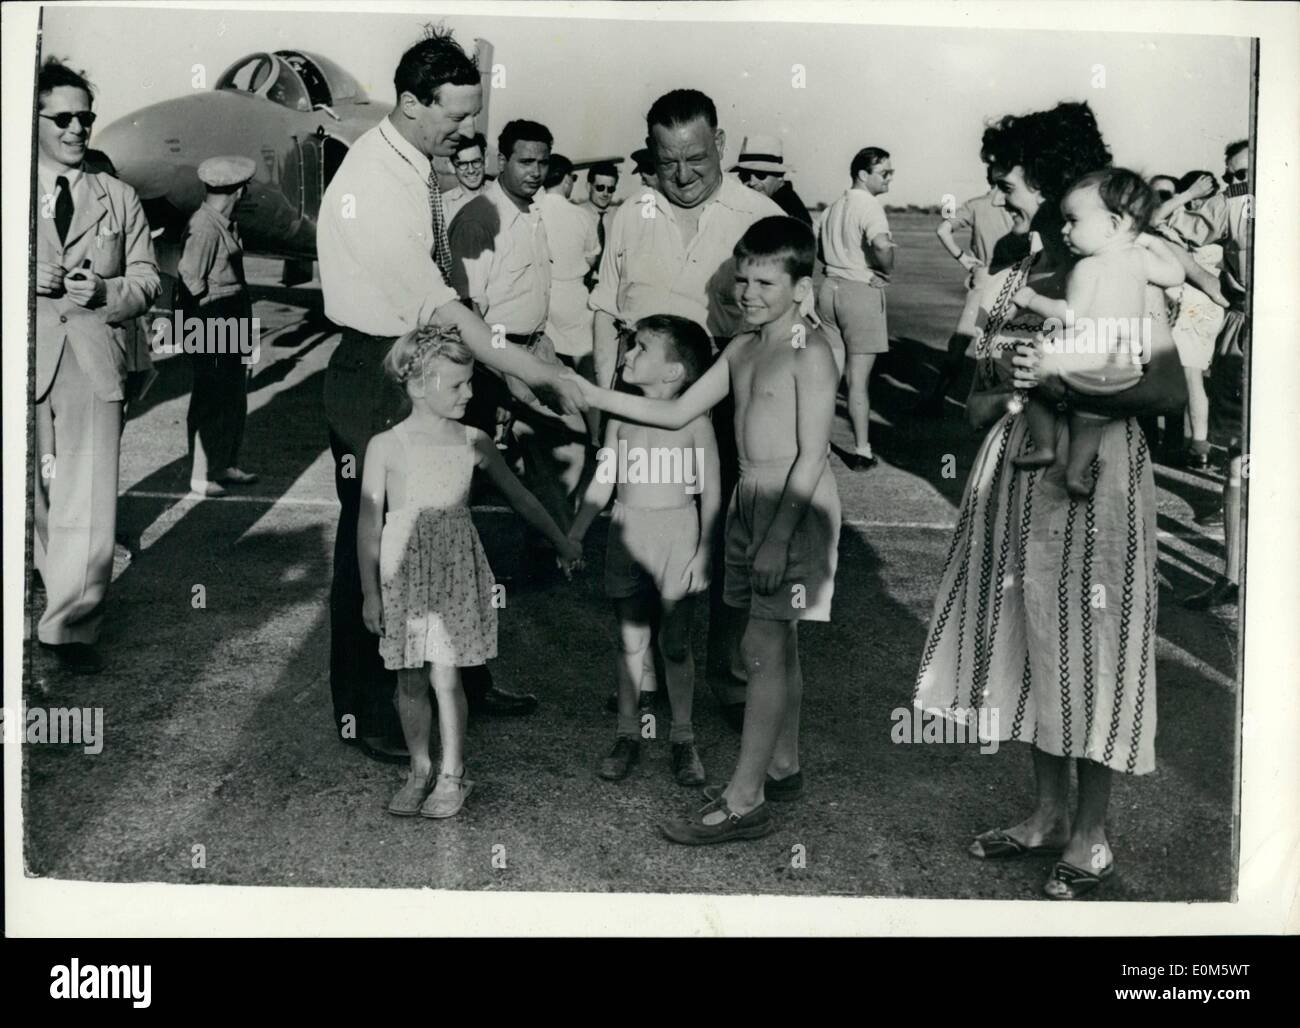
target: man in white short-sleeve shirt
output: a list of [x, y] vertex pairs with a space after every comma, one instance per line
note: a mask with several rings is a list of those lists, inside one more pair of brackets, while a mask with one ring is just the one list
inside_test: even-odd
[[888, 151], [873, 146], [860, 150], [851, 161], [851, 187], [827, 209], [819, 228], [819, 246], [827, 275], [818, 292], [817, 313], [825, 328], [838, 364], [847, 376], [849, 412], [855, 438], [855, 453], [845, 462], [854, 470], [866, 470], [876, 463], [868, 438], [869, 410], [867, 383], [876, 356], [889, 350], [884, 290], [894, 265], [894, 245], [885, 211], [876, 197], [888, 191], [894, 172]]

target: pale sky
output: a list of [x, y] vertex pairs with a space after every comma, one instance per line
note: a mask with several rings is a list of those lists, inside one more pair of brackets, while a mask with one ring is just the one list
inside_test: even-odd
[[[726, 136], [729, 167], [748, 131], [780, 134], [796, 188], [808, 204], [833, 200], [848, 184], [848, 165], [855, 150], [873, 144], [891, 151], [896, 174], [887, 203], [938, 204], [947, 192], [961, 200], [984, 189], [978, 146], [986, 120], [1073, 99], [1090, 101], [1117, 163], [1147, 174], [1203, 168], [1221, 173], [1223, 146], [1247, 134], [1249, 106], [1249, 43], [1245, 38], [1157, 34], [1042, 32], [854, 25], [613, 21], [456, 15], [444, 19], [469, 50], [476, 36], [490, 39], [507, 81], [491, 97], [489, 141], [510, 118], [526, 117], [546, 123], [556, 137], [556, 150], [576, 159], [613, 153], [626, 155], [642, 143], [645, 111], [659, 94], [676, 87], [697, 87], [714, 98]], [[101, 126], [148, 103], [193, 93], [191, 67], [203, 63], [209, 86], [229, 64], [252, 51], [297, 48], [331, 57], [359, 79], [376, 102], [393, 103], [392, 72], [403, 49], [419, 37], [421, 23], [439, 16], [415, 14], [127, 8], [46, 7], [45, 53], [67, 58], [96, 84]]]

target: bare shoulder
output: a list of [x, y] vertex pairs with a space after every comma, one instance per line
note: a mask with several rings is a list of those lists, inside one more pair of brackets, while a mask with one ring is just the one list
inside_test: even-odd
[[810, 328], [805, 340], [805, 345], [795, 351], [794, 369], [796, 377], [803, 381], [819, 384], [829, 384], [833, 389], [839, 378], [833, 351], [828, 340], [820, 327]]
[[377, 462], [386, 466], [393, 451], [395, 438], [393, 429], [389, 429], [372, 436], [368, 443], [364, 454], [366, 465], [369, 466]]
[[758, 338], [758, 334], [754, 332], [740, 333], [732, 338], [722, 351], [722, 357], [734, 366], [737, 362], [748, 358], [754, 342]]

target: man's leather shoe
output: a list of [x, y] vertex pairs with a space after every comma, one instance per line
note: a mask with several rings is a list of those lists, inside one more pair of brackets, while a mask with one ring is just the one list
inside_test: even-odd
[[103, 662], [94, 646], [84, 643], [49, 644], [41, 642], [40, 647], [53, 654], [62, 670], [75, 674], [87, 675], [99, 673], [103, 668]]
[[640, 742], [635, 739], [620, 736], [608, 756], [602, 759], [598, 773], [601, 778], [613, 781], [621, 780], [627, 777], [633, 767], [639, 760]]
[[707, 779], [695, 743], [673, 743], [671, 749], [671, 757], [674, 779], [679, 785], [686, 786], [703, 785]]
[[368, 758], [383, 763], [397, 765], [408, 765], [411, 758], [403, 741], [377, 736], [359, 737], [340, 737], [341, 741], [348, 745], [354, 746]]
[[467, 694], [468, 707], [471, 714], [498, 716], [523, 716], [533, 713], [539, 704], [535, 695], [512, 693], [493, 686], [485, 691]]
[[1239, 603], [1239, 587], [1237, 583], [1231, 582], [1223, 576], [1219, 576], [1210, 587], [1187, 598], [1182, 604], [1186, 609], [1196, 611], [1205, 611], [1222, 606]]

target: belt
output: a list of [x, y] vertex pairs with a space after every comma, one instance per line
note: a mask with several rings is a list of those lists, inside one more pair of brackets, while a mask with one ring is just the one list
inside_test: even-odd
[[525, 334], [511, 333], [506, 333], [505, 337], [507, 341], [520, 345], [531, 345], [543, 334], [543, 330], [539, 329], [533, 332]]

